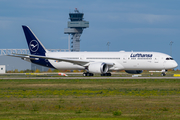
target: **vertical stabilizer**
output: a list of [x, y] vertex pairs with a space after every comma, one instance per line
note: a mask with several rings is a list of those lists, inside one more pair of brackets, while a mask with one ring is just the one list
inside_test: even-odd
[[24, 32], [27, 42], [29, 49], [31, 54], [38, 55], [46, 56], [45, 55], [46, 51], [47, 51], [43, 45], [38, 39], [28, 26], [22, 26]]

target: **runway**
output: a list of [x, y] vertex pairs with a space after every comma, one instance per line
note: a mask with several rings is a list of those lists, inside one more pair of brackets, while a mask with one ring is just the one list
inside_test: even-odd
[[16, 79], [19, 80], [17, 79], [22, 79], [20, 80], [25, 79], [180, 79], [180, 77], [0, 77], [0, 79], [5, 79], [9, 80], [14, 79], [12, 80]]

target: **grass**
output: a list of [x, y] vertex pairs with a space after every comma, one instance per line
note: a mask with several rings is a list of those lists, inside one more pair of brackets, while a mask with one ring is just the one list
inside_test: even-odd
[[26, 79], [24, 80], [0, 80], [0, 119], [49, 119], [54, 119], [91, 120], [107, 120], [111, 119], [130, 120], [138, 119], [157, 120], [167, 120], [171, 119], [176, 120], [180, 119], [180, 80], [176, 79], [109, 79], [102, 80], [98, 79], [93, 79], [65, 80], [61, 79], [51, 80], [46, 79], [40, 80], [30, 80]]

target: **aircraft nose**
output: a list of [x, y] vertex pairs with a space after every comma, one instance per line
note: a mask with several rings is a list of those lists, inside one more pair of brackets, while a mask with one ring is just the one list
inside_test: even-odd
[[177, 62], [175, 61], [172, 63], [172, 67], [175, 68], [178, 66]]

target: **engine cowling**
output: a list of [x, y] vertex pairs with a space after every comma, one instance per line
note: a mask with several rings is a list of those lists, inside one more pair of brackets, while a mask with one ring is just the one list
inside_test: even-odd
[[108, 71], [108, 65], [105, 63], [101, 63], [97, 62], [99, 63], [91, 63], [88, 67], [88, 69], [90, 73], [100, 73], [101, 74], [109, 72]]
[[142, 70], [125, 70], [125, 72], [132, 74], [140, 74], [144, 71]]

